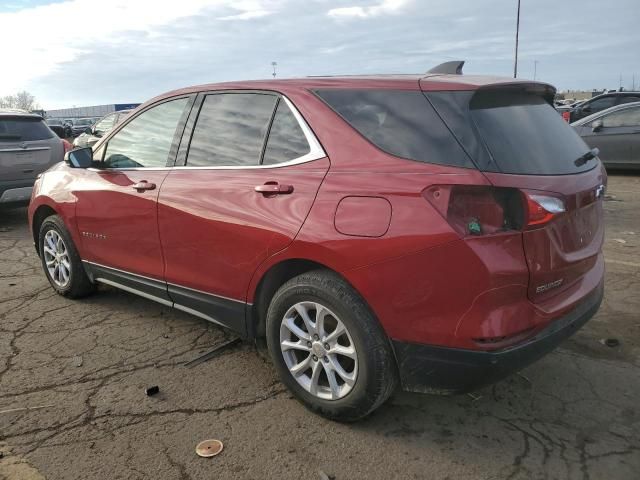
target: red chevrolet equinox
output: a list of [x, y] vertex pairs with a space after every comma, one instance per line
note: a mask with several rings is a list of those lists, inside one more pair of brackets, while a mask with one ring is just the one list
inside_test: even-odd
[[166, 93], [143, 104], [92, 148], [72, 150], [61, 163], [41, 175], [34, 188], [28, 213], [34, 241], [47, 279], [59, 294], [72, 298], [86, 296], [102, 282], [219, 324], [250, 340], [264, 340], [283, 383], [309, 408], [335, 420], [357, 420], [380, 406], [398, 386], [413, 392], [448, 393], [467, 391], [505, 377], [548, 353], [595, 315], [603, 296], [603, 196], [607, 177], [595, 151], [591, 151], [552, 106], [555, 88], [540, 82], [465, 75], [444, 65], [424, 75], [312, 78], [203, 85]]

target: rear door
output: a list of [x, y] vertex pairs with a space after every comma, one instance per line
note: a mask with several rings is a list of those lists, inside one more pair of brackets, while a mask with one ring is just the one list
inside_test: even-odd
[[600, 118], [602, 122], [602, 127], [593, 131], [592, 124], [583, 126], [582, 136], [589, 145], [600, 149], [600, 158], [605, 164], [621, 168], [640, 164], [640, 105], [638, 105], [607, 114]]
[[191, 118], [180, 148], [179, 161], [162, 186], [159, 199], [159, 228], [165, 259], [165, 276], [171, 297], [176, 307], [199, 315], [245, 334], [245, 302], [250, 279], [260, 263], [289, 244], [298, 232], [311, 207], [318, 189], [329, 167], [329, 161], [303, 119], [288, 100], [270, 92], [234, 92], [213, 92], [201, 96], [197, 119]]
[[542, 96], [545, 92], [538, 84], [519, 86], [483, 88], [475, 92], [427, 94], [438, 108], [462, 144], [471, 152], [478, 166], [493, 185], [520, 189], [529, 209], [534, 207], [527, 199], [536, 199], [546, 205], [562, 206], [565, 211], [524, 227], [523, 244], [530, 274], [529, 299], [539, 304], [564, 291], [566, 300], [583, 284], [595, 288], [603, 274], [603, 261], [601, 251], [603, 241], [602, 204], [606, 175], [597, 158], [582, 162], [576, 160], [590, 151], [587, 145]]

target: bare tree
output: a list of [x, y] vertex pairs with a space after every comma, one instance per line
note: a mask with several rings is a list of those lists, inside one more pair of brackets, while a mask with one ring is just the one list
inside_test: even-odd
[[26, 91], [22, 91], [12, 95], [8, 95], [0, 98], [0, 108], [14, 108], [29, 111], [36, 109], [38, 106], [33, 95]]

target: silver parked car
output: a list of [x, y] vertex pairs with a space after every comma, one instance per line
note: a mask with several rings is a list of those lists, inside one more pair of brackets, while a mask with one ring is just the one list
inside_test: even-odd
[[48, 127], [41, 116], [17, 110], [0, 110], [0, 205], [28, 203], [36, 177], [53, 165], [63, 160], [64, 154], [64, 148], [62, 140]]
[[581, 119], [571, 124], [577, 132], [590, 147], [599, 149], [599, 158], [607, 168], [626, 168], [640, 169], [640, 102], [635, 102], [615, 106]]
[[113, 127], [125, 118], [132, 110], [121, 110], [108, 114], [97, 121], [93, 126], [89, 127], [72, 142], [75, 148], [92, 147], [97, 143], [99, 139], [111, 131]]

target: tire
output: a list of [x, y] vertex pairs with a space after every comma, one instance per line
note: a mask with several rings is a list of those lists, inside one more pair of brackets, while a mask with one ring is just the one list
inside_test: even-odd
[[[266, 325], [267, 342], [269, 353], [282, 381], [300, 402], [312, 411], [332, 420], [347, 422], [357, 421], [368, 415], [385, 402], [394, 391], [399, 381], [393, 354], [387, 337], [373, 314], [358, 293], [337, 274], [323, 270], [316, 270], [296, 276], [281, 286], [274, 296], [268, 309]], [[318, 328], [317, 318], [323, 318], [324, 328]], [[337, 335], [341, 323], [347, 332]], [[302, 312], [306, 313], [311, 323], [305, 322]], [[297, 377], [292, 373], [291, 368], [298, 371]], [[332, 382], [328, 381], [331, 375], [336, 379]], [[318, 334], [316, 339], [311, 332]]]
[[[38, 249], [45, 275], [56, 292], [64, 297], [73, 298], [80, 298], [86, 296], [95, 291], [95, 286], [86, 274], [76, 247], [62, 219], [55, 214], [46, 218], [40, 226], [38, 238]], [[56, 258], [52, 265], [48, 265], [54, 257]], [[53, 266], [53, 274], [49, 269]], [[58, 270], [54, 269], [57, 264]], [[63, 272], [67, 272], [66, 277]]]

